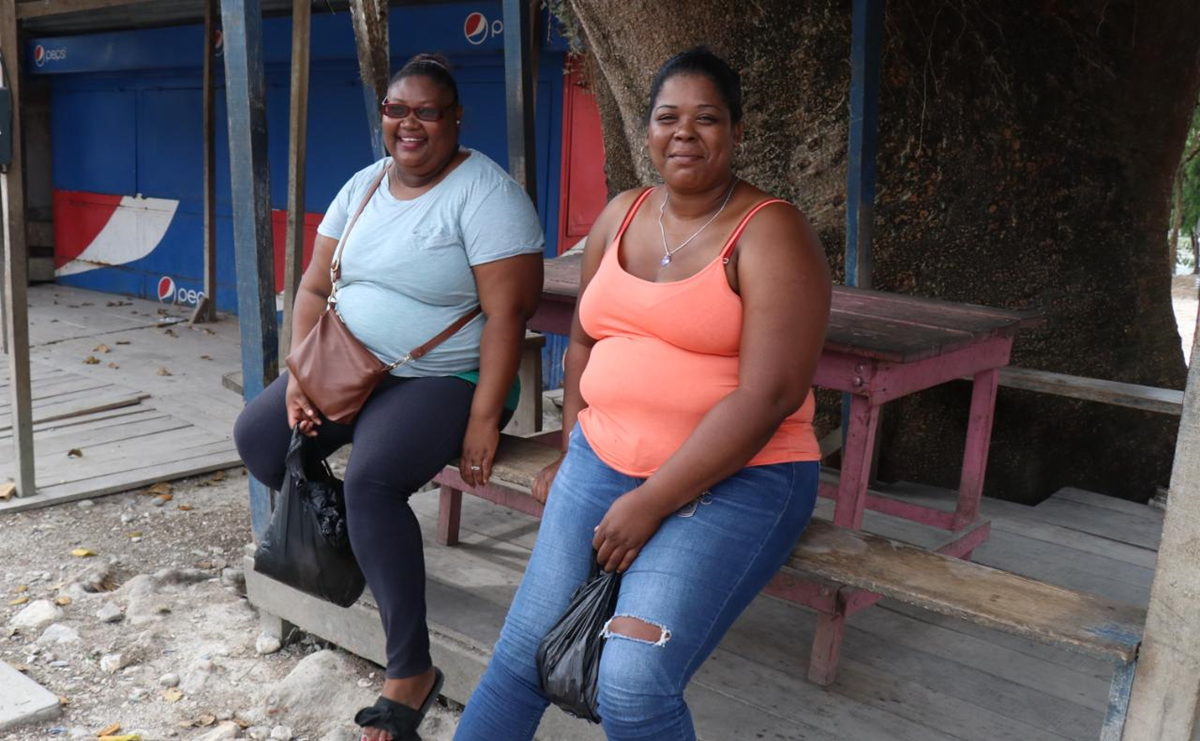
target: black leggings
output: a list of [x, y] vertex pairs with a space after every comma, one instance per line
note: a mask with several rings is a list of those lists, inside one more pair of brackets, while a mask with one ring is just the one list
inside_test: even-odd
[[[326, 456], [347, 443], [354, 443], [345, 474], [348, 528], [354, 552], [380, 610], [386, 637], [388, 679], [419, 675], [432, 666], [426, 622], [425, 575], [421, 530], [407, 499], [419, 487], [431, 480], [461, 449], [475, 386], [454, 376], [405, 379], [388, 376], [373, 393], [352, 425], [323, 422], [316, 438]], [[235, 423], [234, 436], [240, 454], [252, 476], [275, 491], [282, 487], [286, 450], [291, 437], [285, 406], [287, 375], [282, 375], [246, 406]]]

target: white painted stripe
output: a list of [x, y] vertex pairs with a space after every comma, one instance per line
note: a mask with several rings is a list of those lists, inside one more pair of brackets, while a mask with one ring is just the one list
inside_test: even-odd
[[108, 222], [96, 237], [79, 256], [56, 270], [56, 276], [73, 275], [108, 266], [127, 264], [147, 256], [155, 249], [162, 240], [173, 219], [179, 204], [179, 200], [125, 196], [121, 201]]

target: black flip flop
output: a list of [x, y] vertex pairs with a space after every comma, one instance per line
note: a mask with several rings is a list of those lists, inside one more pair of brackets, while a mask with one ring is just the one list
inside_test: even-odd
[[435, 678], [433, 686], [419, 709], [415, 709], [380, 696], [373, 706], [361, 709], [354, 717], [355, 723], [362, 727], [370, 727], [390, 733], [395, 741], [422, 741], [416, 730], [436, 700], [444, 683], [444, 674], [434, 666]]

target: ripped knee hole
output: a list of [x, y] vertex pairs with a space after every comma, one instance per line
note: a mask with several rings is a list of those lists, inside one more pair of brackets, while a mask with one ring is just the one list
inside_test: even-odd
[[620, 615], [612, 617], [605, 625], [602, 632], [604, 638], [622, 638], [657, 646], [664, 646], [671, 637], [671, 631], [664, 626], [629, 615]]

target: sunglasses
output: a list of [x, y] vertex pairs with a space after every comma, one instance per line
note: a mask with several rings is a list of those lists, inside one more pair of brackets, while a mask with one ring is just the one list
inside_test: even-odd
[[403, 119], [412, 114], [419, 120], [427, 122], [433, 122], [440, 121], [450, 109], [454, 107], [454, 103], [443, 108], [433, 107], [411, 107], [407, 105], [398, 103], [390, 103], [385, 100], [380, 103], [381, 115], [397, 119]]

